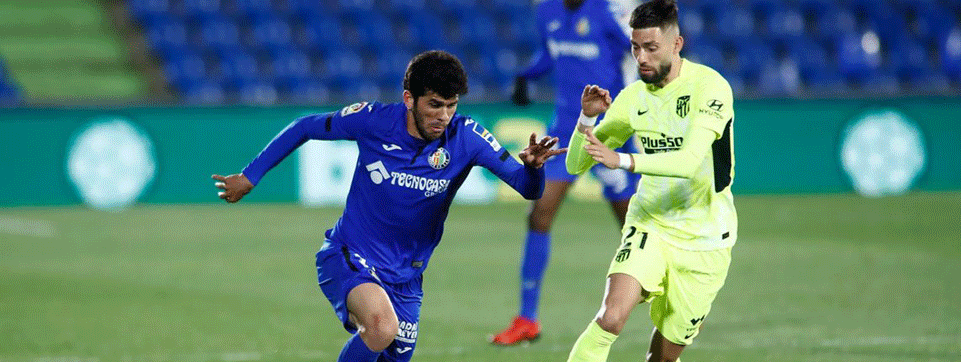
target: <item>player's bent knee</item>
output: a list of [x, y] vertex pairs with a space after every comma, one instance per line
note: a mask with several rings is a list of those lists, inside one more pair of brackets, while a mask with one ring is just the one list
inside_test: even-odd
[[393, 342], [398, 330], [398, 320], [389, 316], [372, 316], [368, 322], [364, 326], [364, 331], [361, 336], [368, 348], [374, 351], [380, 351], [385, 349]]
[[617, 308], [607, 308], [596, 318], [596, 322], [600, 328], [612, 334], [619, 335], [625, 325], [630, 312], [630, 310], [624, 311]]

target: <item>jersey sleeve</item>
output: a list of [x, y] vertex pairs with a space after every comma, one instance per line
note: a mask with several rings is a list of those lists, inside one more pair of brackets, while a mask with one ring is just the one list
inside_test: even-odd
[[539, 7], [537, 13], [535, 14], [536, 18], [539, 39], [538, 46], [533, 55], [529, 66], [517, 75], [529, 79], [534, 79], [539, 78], [549, 72], [553, 67], [554, 61], [550, 53], [547, 43], [547, 31], [545, 23], [545, 17], [543, 14], [543, 8]]
[[494, 136], [482, 126], [471, 119], [467, 119], [466, 127], [473, 133], [468, 135], [469, 140], [468, 144], [475, 149], [474, 163], [487, 169], [522, 195], [525, 199], [532, 200], [540, 198], [543, 192], [545, 181], [545, 174], [543, 167], [535, 168], [527, 167], [516, 160], [506, 149], [501, 146]]
[[733, 105], [733, 97], [731, 88], [727, 81], [718, 74], [714, 73], [705, 78], [705, 84], [693, 95], [692, 100], [694, 106], [692, 124], [701, 127], [708, 129], [714, 132], [717, 138], [721, 137], [728, 122], [734, 118]]
[[[629, 94], [636, 94], [633, 87], [628, 87], [617, 96], [601, 121], [593, 130], [596, 137], [608, 147], [613, 149], [622, 146], [634, 133], [630, 123], [631, 98]], [[581, 174], [587, 170], [596, 163], [591, 156], [587, 154], [583, 147], [587, 144], [586, 135], [578, 131], [575, 126], [566, 157], [566, 167], [569, 174]]]
[[261, 152], [246, 166], [242, 172], [253, 184], [257, 185], [264, 175], [305, 142], [312, 139], [325, 140], [355, 140], [369, 128], [376, 104], [362, 102], [351, 105], [335, 112], [309, 115], [299, 118], [291, 123], [273, 138]]

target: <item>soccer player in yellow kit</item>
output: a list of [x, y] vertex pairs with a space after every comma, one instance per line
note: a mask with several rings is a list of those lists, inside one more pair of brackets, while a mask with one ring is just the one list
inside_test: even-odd
[[[724, 283], [730, 262], [731, 249], [737, 237], [737, 219], [730, 187], [733, 177], [734, 158], [732, 145], [733, 109], [732, 91], [726, 80], [711, 68], [685, 60], [678, 55], [684, 43], [679, 34], [676, 2], [672, 0], [654, 0], [635, 8], [630, 19], [632, 52], [637, 61], [641, 80], [625, 87], [612, 103], [608, 90], [589, 84], [583, 92], [581, 120], [573, 134], [566, 161], [568, 173], [581, 173], [597, 162], [611, 168], [620, 168], [643, 174], [637, 192], [631, 199], [619, 246], [610, 265], [605, 293], [600, 310], [573, 346], [568, 361], [605, 361], [611, 345], [623, 328], [633, 308], [644, 301], [651, 302], [650, 313], [654, 327], [647, 361], [677, 361], [684, 347], [691, 344], [710, 311], [713, 300]], [[612, 151], [634, 135], [643, 153], [631, 154]], [[594, 129], [592, 120], [605, 111], [605, 119]]]

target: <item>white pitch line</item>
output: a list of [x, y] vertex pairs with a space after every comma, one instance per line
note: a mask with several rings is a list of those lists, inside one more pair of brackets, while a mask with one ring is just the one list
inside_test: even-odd
[[0, 215], [0, 234], [7, 234], [45, 238], [53, 238], [56, 234], [56, 230], [53, 223], [45, 220], [34, 220], [8, 216]]

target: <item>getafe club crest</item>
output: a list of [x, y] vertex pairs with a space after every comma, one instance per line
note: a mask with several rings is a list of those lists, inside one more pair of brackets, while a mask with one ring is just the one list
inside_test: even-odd
[[679, 117], [683, 118], [688, 114], [689, 110], [689, 105], [690, 95], [686, 95], [678, 98], [677, 101], [676, 112]]
[[576, 26], [576, 31], [579, 36], [586, 36], [590, 31], [590, 25], [588, 20], [586, 17], [582, 17], [577, 23]]
[[441, 147], [428, 157], [428, 161], [431, 167], [435, 169], [442, 169], [446, 167], [450, 162], [450, 155], [448, 151], [442, 147]]

